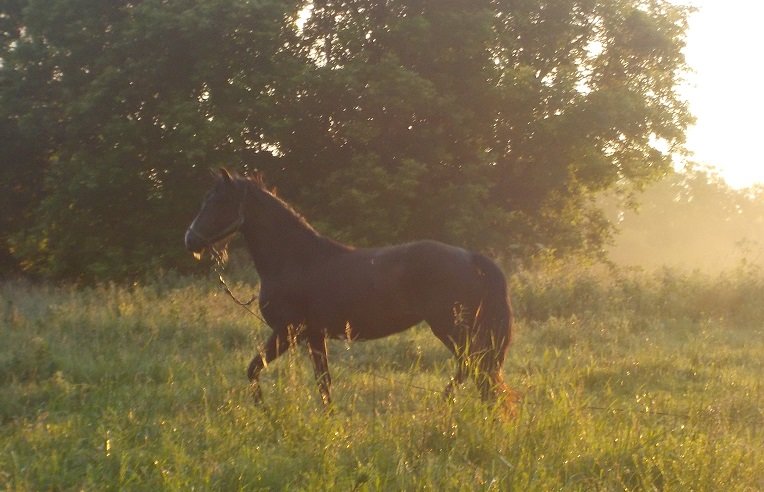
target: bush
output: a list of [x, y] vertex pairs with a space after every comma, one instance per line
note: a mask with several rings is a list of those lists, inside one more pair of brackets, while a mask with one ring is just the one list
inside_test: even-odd
[[734, 326], [755, 324], [764, 318], [764, 276], [758, 267], [744, 264], [735, 270], [714, 274], [667, 269], [650, 272], [637, 269], [623, 269], [603, 267], [556, 266], [552, 268], [520, 270], [510, 280], [514, 307], [520, 319], [542, 321], [551, 318], [585, 317], [610, 313], [624, 314], [636, 320], [665, 319], [700, 321], [706, 319], [725, 322]]

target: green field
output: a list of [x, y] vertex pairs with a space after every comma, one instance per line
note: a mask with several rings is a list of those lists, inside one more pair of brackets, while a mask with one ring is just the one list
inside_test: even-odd
[[676, 273], [599, 273], [558, 268], [542, 274], [520, 273], [511, 278], [519, 320], [505, 370], [507, 382], [523, 395], [520, 417], [507, 423], [481, 404], [473, 386], [464, 386], [450, 405], [439, 396], [453, 369], [447, 352], [424, 326], [394, 337], [367, 343], [331, 343], [330, 350], [335, 405], [331, 414], [323, 412], [305, 350], [300, 348], [272, 364], [262, 375], [267, 408], [252, 406], [245, 376], [246, 364], [269, 330], [221, 294], [212, 280], [166, 276], [141, 285], [81, 288], [41, 286], [20, 282], [0, 284], [0, 489], [6, 490], [634, 490], [764, 490], [764, 275], [752, 268], [718, 276]]

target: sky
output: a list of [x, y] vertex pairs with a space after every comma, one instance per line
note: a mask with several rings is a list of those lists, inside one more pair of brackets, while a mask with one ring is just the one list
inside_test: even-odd
[[685, 53], [689, 65], [695, 71], [687, 75], [688, 83], [682, 90], [697, 121], [688, 131], [687, 147], [694, 154], [690, 160], [717, 168], [720, 175], [733, 187], [742, 188], [756, 184], [764, 184], [764, 122], [764, 87], [762, 62], [764, 49], [764, 1], [757, 0], [676, 0], [676, 3], [690, 4], [699, 10], [691, 16]]

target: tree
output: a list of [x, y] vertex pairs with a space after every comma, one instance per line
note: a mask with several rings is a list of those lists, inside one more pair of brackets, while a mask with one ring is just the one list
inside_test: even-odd
[[245, 169], [257, 167], [324, 232], [361, 244], [376, 244], [428, 237], [493, 251], [526, 254], [541, 244], [562, 254], [599, 254], [611, 228], [596, 206], [595, 195], [616, 185], [636, 190], [670, 170], [669, 154], [656, 141], [673, 151], [681, 146], [690, 116], [675, 91], [684, 66], [682, 52], [687, 11], [664, 0], [378, 0], [314, 1], [182, 0], [176, 1], [14, 0], [1, 6], [0, 129], [20, 145], [2, 173], [21, 185], [17, 207], [23, 220], [0, 224], [14, 254], [27, 270], [58, 277], [107, 277], [132, 275], [156, 266], [183, 267], [178, 238], [195, 209], [206, 168], [235, 162]]
[[540, 243], [563, 254], [575, 252], [600, 253], [611, 228], [597, 207], [595, 195], [616, 185], [636, 190], [670, 170], [670, 153], [657, 150], [657, 140], [673, 151], [681, 146], [690, 116], [675, 90], [685, 64], [682, 51], [687, 11], [663, 1], [558, 1], [402, 0], [396, 1], [317, 1], [293, 51], [308, 66], [292, 109], [292, 133], [279, 139], [290, 166], [282, 186], [346, 237], [368, 243], [390, 242], [426, 236], [505, 252], [509, 244], [528, 251]]
[[18, 135], [26, 147], [6, 159], [3, 171], [14, 183], [31, 174], [37, 197], [24, 207], [25, 225], [7, 224], [11, 248], [26, 270], [53, 277], [109, 278], [135, 275], [158, 266], [177, 267], [183, 262], [182, 233], [194, 212], [210, 165], [235, 163], [258, 147], [271, 122], [269, 87], [291, 62], [278, 63], [283, 44], [282, 28], [290, 13], [287, 1], [237, 2], [219, 0], [166, 2], [162, 1], [29, 0], [0, 14], [7, 27], [1, 53], [0, 119], [7, 135]]

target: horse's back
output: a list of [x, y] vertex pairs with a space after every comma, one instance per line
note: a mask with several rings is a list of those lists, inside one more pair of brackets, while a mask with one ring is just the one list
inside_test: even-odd
[[366, 299], [357, 299], [363, 303], [375, 304], [375, 300], [386, 305], [385, 309], [389, 309], [414, 313], [424, 318], [430, 309], [461, 301], [469, 302], [479, 295], [480, 279], [477, 269], [472, 260], [474, 253], [464, 249], [438, 242], [428, 240], [388, 247], [357, 250], [351, 254], [356, 258], [348, 258], [347, 263], [337, 271], [346, 284], [344, 290], [349, 297], [357, 298], [362, 293]]
[[474, 261], [475, 253], [462, 248], [435, 241], [427, 240], [405, 245], [404, 261], [406, 272], [406, 281], [412, 285], [432, 293], [440, 293], [450, 296], [462, 296], [479, 288], [480, 282], [479, 273]]

